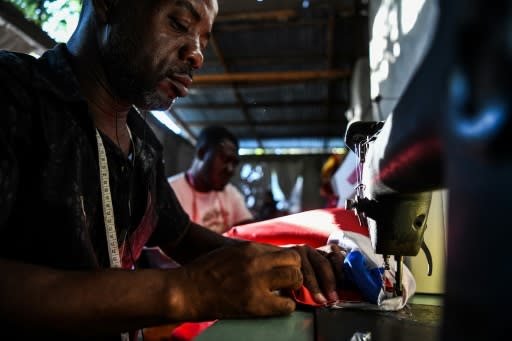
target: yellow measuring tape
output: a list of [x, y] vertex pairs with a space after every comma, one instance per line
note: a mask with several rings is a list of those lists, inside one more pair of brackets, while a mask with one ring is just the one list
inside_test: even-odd
[[[104, 146], [98, 130], [96, 128], [96, 135], [98, 150], [100, 175], [100, 179], [104, 220], [105, 225], [110, 265], [113, 268], [121, 268], [121, 262], [115, 225], [114, 213], [110, 188], [108, 163]], [[121, 334], [121, 341], [129, 341], [129, 333], [125, 332]], [[131, 138], [131, 133], [127, 125], [127, 128]]]

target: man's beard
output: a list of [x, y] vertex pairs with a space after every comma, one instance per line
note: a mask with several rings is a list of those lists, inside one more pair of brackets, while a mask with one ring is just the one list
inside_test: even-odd
[[171, 99], [165, 99], [160, 96], [156, 91], [149, 91], [142, 94], [141, 98], [143, 99], [139, 102], [135, 101], [134, 104], [140, 108], [146, 110], [165, 110], [169, 109], [172, 105], [176, 99], [169, 100]]
[[[135, 59], [138, 42], [126, 37], [121, 38], [119, 32], [113, 33], [110, 37], [110, 43], [107, 48], [101, 49], [103, 64], [108, 83], [114, 96], [120, 100], [129, 102], [144, 110], [165, 110], [169, 108], [172, 103], [171, 100], [163, 98], [156, 90], [156, 85], [161, 77], [150, 78], [152, 73], [147, 70], [152, 70], [149, 63], [144, 63], [144, 60]], [[146, 70], [144, 66], [149, 66]]]

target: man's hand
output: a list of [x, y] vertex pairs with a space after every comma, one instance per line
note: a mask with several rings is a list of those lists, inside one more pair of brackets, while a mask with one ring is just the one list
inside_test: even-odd
[[311, 293], [317, 304], [324, 304], [337, 301], [338, 297], [336, 289], [338, 283], [342, 284], [343, 278], [343, 263], [346, 252], [337, 245], [333, 244], [329, 253], [317, 250], [307, 245], [295, 246], [292, 248], [298, 251], [301, 256], [301, 265], [303, 277], [303, 284]]
[[295, 310], [295, 301], [291, 298], [275, 294], [280, 290], [295, 290], [301, 287], [303, 278], [301, 271], [301, 257], [296, 250], [289, 248], [282, 248], [266, 244], [247, 242], [242, 242], [234, 245], [223, 247], [215, 250], [174, 271], [179, 273], [171, 274], [171, 306], [173, 311], [169, 312], [173, 320], [197, 321], [224, 318], [233, 318], [263, 316], [274, 316], [288, 314]]

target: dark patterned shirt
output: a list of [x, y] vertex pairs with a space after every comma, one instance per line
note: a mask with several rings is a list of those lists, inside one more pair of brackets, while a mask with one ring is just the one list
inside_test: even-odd
[[[0, 257], [63, 269], [94, 269], [110, 267], [102, 207], [96, 135], [87, 104], [80, 93], [78, 84], [69, 63], [69, 53], [65, 45], [60, 44], [39, 58], [4, 51], [0, 52], [0, 198]], [[134, 158], [127, 158], [109, 138], [103, 136], [110, 173], [110, 181], [117, 233], [123, 266], [129, 268], [138, 257], [143, 246], [161, 245], [175, 241], [183, 234], [189, 221], [168, 184], [164, 172], [161, 145], [145, 121], [143, 115], [133, 110], [128, 115], [128, 124], [133, 136]]]

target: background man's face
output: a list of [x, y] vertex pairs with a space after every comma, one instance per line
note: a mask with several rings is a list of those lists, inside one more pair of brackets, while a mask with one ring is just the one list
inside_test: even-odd
[[205, 168], [207, 169], [208, 175], [212, 189], [218, 191], [223, 190], [233, 176], [239, 162], [238, 150], [232, 141], [226, 140], [211, 148], [209, 152], [209, 158], [205, 163]]

